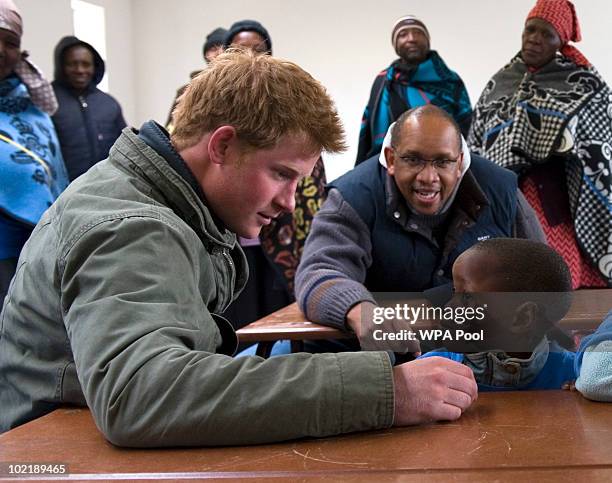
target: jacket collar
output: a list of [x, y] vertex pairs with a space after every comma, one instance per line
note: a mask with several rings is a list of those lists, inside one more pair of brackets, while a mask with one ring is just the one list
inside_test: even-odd
[[141, 139], [158, 153], [191, 187], [200, 199], [205, 203], [205, 197], [201, 187], [190, 169], [170, 141], [168, 132], [156, 122], [151, 120], [143, 124], [138, 134]]
[[234, 247], [236, 240], [235, 235], [215, 220], [212, 214], [206, 205], [204, 195], [184, 161], [172, 146], [165, 130], [150, 120], [140, 129], [145, 133], [141, 136], [136, 130], [127, 128], [123, 130], [122, 134], [111, 150], [116, 150], [130, 162], [122, 166], [131, 170], [137, 176], [147, 178], [153, 186], [158, 189], [168, 205], [198, 233], [203, 242], [208, 245], [212, 242], [230, 249]]
[[477, 383], [499, 387], [523, 387], [532, 382], [542, 370], [548, 359], [549, 351], [549, 343], [545, 336], [535, 348], [529, 358], [523, 359], [508, 356], [504, 351], [490, 351], [464, 355], [464, 364], [472, 369]]

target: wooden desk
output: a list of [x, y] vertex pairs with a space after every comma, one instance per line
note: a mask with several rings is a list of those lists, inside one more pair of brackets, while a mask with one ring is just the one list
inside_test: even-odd
[[108, 443], [94, 425], [88, 409], [61, 409], [0, 436], [0, 478], [6, 477], [7, 462], [33, 463], [50, 462], [67, 464], [72, 479], [94, 478], [103, 480], [246, 478], [264, 481], [273, 478], [354, 481], [490, 481], [573, 481], [612, 480], [612, 404], [588, 402], [578, 394], [565, 391], [482, 393], [478, 401], [457, 422], [361, 433], [324, 439], [312, 439], [286, 443], [245, 447], [133, 450], [117, 448]]
[[[308, 321], [298, 307], [296, 302], [273, 313], [237, 331], [240, 342], [261, 342], [257, 354], [265, 357], [269, 356], [270, 351], [274, 342], [280, 340], [291, 340], [293, 353], [302, 350], [301, 342], [305, 340], [350, 338], [351, 334]], [[581, 290], [574, 292], [572, 305], [568, 313], [560, 323], [561, 327], [567, 330], [573, 330], [588, 332], [596, 329], [612, 308], [612, 289], [598, 289], [596, 290]]]
[[606, 316], [612, 309], [612, 289], [597, 289], [593, 290], [578, 290], [573, 293], [573, 303], [568, 313], [559, 324], [564, 328], [570, 330], [593, 331], [599, 326]]
[[279, 340], [290, 340], [292, 352], [302, 352], [304, 340], [333, 339], [342, 339], [354, 337], [351, 333], [345, 332], [308, 321], [298, 307], [296, 302], [269, 315], [238, 330], [237, 335], [240, 343], [259, 343], [256, 354], [262, 357], [269, 357], [270, 353], [275, 342]]

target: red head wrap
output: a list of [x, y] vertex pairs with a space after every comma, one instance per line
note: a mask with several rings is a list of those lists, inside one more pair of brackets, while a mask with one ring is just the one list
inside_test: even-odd
[[576, 47], [568, 45], [568, 41], [577, 42], [581, 40], [581, 32], [574, 6], [569, 0], [538, 0], [536, 4], [527, 16], [527, 20], [534, 18], [539, 18], [544, 20], [551, 24], [557, 32], [561, 40], [562, 44], [561, 53], [578, 65], [583, 66], [588, 66], [591, 64]]

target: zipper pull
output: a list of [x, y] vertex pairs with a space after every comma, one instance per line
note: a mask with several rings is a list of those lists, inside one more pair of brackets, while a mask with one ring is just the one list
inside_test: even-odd
[[87, 102], [85, 100], [82, 96], [78, 96], [78, 99], [81, 104], [82, 109], [83, 108], [87, 108], [88, 106]]

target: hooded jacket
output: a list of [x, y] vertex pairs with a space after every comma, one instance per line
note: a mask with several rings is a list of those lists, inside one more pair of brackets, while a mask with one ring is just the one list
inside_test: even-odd
[[[58, 110], [52, 118], [57, 132], [68, 174], [71, 181], [82, 174], [99, 161], [108, 157], [110, 148], [126, 125], [119, 103], [112, 97], [97, 88], [105, 74], [105, 64], [98, 52], [89, 44], [73, 36], [68, 36], [61, 39], [55, 49], [55, 68], [53, 86], [59, 105]], [[77, 94], [68, 82], [64, 72], [63, 61], [67, 49], [78, 45], [84, 47], [92, 52], [94, 60], [94, 76], [84, 92]]]

